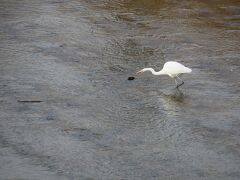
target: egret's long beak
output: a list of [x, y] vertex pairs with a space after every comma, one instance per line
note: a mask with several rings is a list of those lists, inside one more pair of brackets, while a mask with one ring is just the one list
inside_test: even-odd
[[141, 70], [137, 72], [135, 73], [138, 74], [139, 74], [144, 72], [145, 71]]

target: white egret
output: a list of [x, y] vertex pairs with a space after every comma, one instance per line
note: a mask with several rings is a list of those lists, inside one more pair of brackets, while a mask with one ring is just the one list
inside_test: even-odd
[[[137, 72], [137, 74], [142, 73], [148, 71], [149, 71], [154, 75], [168, 75], [175, 80], [176, 88], [177, 88], [184, 84], [184, 81], [179, 77], [181, 74], [190, 73], [193, 71], [190, 68], [186, 67], [183, 65], [177, 62], [173, 61], [169, 61], [165, 63], [161, 71], [156, 72], [154, 69], [150, 68], [145, 68]], [[177, 80], [178, 78], [181, 82], [179, 85]]]

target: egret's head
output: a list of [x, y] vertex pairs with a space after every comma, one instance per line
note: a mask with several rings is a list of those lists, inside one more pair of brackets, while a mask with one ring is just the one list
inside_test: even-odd
[[139, 71], [135, 74], [139, 74], [144, 72], [146, 70], [144, 69], [143, 69]]

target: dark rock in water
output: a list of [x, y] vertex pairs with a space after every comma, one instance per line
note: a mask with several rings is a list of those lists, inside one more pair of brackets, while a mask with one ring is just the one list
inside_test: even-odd
[[128, 80], [134, 80], [136, 78], [134, 77], [128, 77]]

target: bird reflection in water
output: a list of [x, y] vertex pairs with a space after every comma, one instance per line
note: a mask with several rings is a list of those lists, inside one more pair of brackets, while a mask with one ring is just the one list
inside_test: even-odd
[[161, 96], [162, 96], [172, 101], [179, 102], [183, 102], [184, 100], [184, 93], [178, 88], [174, 88], [173, 90], [161, 92]]
[[171, 99], [175, 101], [182, 102], [183, 102], [184, 98], [184, 93], [183, 95], [182, 91], [177, 88], [175, 88], [173, 94], [171, 95]]

